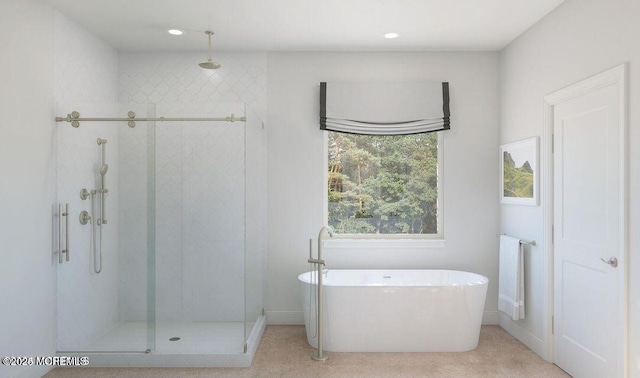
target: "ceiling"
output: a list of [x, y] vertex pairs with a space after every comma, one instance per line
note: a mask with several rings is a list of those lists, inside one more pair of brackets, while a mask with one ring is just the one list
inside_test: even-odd
[[[565, 0], [45, 0], [119, 50], [129, 51], [178, 50], [207, 50], [207, 38], [203, 30], [214, 30], [213, 50], [242, 51], [452, 51], [500, 50]], [[171, 28], [184, 29], [185, 35], [178, 37], [169, 35], [166, 30]], [[399, 33], [399, 38], [385, 39], [383, 34], [388, 32]]]

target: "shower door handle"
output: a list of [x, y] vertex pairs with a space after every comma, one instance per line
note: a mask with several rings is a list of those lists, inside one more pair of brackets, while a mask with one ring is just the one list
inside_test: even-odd
[[68, 263], [70, 258], [69, 243], [69, 220], [70, 216], [69, 211], [69, 203], [66, 203], [64, 217], [65, 215], [65, 246], [66, 260]]
[[63, 241], [62, 239], [63, 235], [63, 231], [62, 227], [63, 223], [63, 205], [59, 203], [58, 216], [58, 225], [59, 229], [58, 238], [59, 264], [63, 262]]
[[[59, 263], [63, 263], [63, 254], [66, 254], [66, 261], [69, 262], [69, 202], [64, 205], [59, 203]], [[64, 224], [64, 244], [63, 242], [63, 216], [65, 219]], [[65, 245], [63, 249], [63, 244]]]

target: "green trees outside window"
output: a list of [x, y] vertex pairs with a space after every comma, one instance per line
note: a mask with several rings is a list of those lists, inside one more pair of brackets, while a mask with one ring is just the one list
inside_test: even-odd
[[375, 136], [346, 134], [328, 131], [328, 223], [336, 232], [346, 234], [438, 234], [438, 135], [434, 133], [394, 136]]

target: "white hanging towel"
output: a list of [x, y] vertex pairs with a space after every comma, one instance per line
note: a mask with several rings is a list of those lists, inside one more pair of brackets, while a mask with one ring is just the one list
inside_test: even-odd
[[499, 310], [508, 315], [514, 320], [525, 319], [524, 296], [524, 270], [523, 247], [519, 239], [504, 235], [500, 235], [500, 242], [499, 271]]

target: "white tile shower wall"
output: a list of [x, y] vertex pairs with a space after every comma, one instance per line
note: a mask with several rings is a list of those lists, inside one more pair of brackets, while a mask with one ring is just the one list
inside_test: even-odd
[[[244, 127], [240, 124], [201, 122], [166, 122], [157, 125], [156, 173], [157, 187], [156, 193], [157, 237], [156, 257], [157, 279], [157, 306], [159, 319], [208, 320], [229, 321], [242, 319], [244, 246]], [[233, 112], [239, 115], [244, 115], [244, 104], [226, 106], [217, 104], [209, 105], [158, 105], [157, 114], [170, 114], [177, 117], [212, 117]]]
[[[75, 129], [67, 124], [59, 125], [57, 142], [58, 150], [58, 196], [59, 202], [70, 204], [69, 226], [70, 234], [70, 261], [58, 265], [58, 350], [80, 350], [115, 325], [118, 321], [117, 260], [117, 234], [118, 220], [117, 213], [118, 189], [117, 181], [119, 165], [115, 164], [118, 151], [116, 123], [103, 123], [98, 125], [85, 125]], [[80, 211], [86, 210], [95, 222], [96, 215], [93, 211], [91, 199], [81, 200], [79, 193], [81, 188], [92, 190], [99, 187], [99, 177], [100, 147], [97, 143], [98, 137], [108, 140], [106, 156], [109, 169], [105, 178], [109, 192], [105, 204], [108, 223], [102, 226], [103, 236], [103, 252], [102, 271], [99, 275], [94, 272], [94, 256], [91, 251], [91, 224], [81, 225], [78, 220]], [[71, 106], [95, 117], [106, 117], [114, 114], [116, 104], [83, 104]], [[94, 209], [98, 210], [99, 202], [96, 197]], [[67, 109], [67, 105], [61, 104], [60, 109]]]
[[260, 119], [264, 120], [266, 112], [266, 53], [216, 53], [216, 59], [223, 64], [220, 69], [213, 71], [202, 70], [197, 64], [203, 60], [203, 52], [184, 52], [182, 53], [121, 53], [119, 61], [119, 102], [124, 103], [133, 103], [137, 104], [150, 103], [170, 105], [175, 104], [214, 104], [224, 102], [244, 102], [255, 112]]
[[183, 201], [183, 172], [184, 156], [183, 152], [184, 138], [182, 125], [175, 123], [157, 125], [156, 152], [156, 274], [156, 315], [158, 320], [182, 320], [184, 280], [183, 274], [184, 258], [184, 237], [183, 220], [184, 216]]
[[54, 98], [57, 103], [117, 103], [118, 87], [117, 75], [118, 57], [117, 51], [100, 39], [92, 34], [65, 15], [56, 10], [55, 15], [55, 58], [54, 63], [55, 71]]
[[[148, 258], [147, 252], [150, 247], [147, 242], [148, 220], [149, 213], [148, 200], [148, 165], [156, 161], [149, 159], [149, 153], [154, 151], [154, 146], [148, 144], [149, 138], [153, 137], [155, 131], [154, 124], [146, 122], [137, 122], [136, 128], [130, 128], [124, 123], [119, 124], [118, 142], [119, 148], [117, 157], [119, 169], [118, 181], [120, 192], [118, 207], [119, 226], [118, 231], [118, 269], [119, 275], [118, 290], [119, 316], [120, 320], [135, 321], [145, 321], [147, 317], [148, 294], [147, 290]], [[123, 115], [130, 111], [134, 111], [139, 118], [155, 118], [155, 106], [151, 105], [138, 106], [119, 104], [120, 110], [119, 114]]]
[[[252, 289], [249, 308], [257, 315], [255, 308], [262, 307], [263, 293], [255, 294], [255, 290], [263, 290], [263, 271], [266, 235], [265, 138], [262, 125], [266, 112], [266, 55], [262, 53], [219, 53], [215, 58], [223, 64], [218, 71], [204, 71], [196, 64], [202, 60], [203, 53], [124, 53], [120, 56], [119, 102], [135, 105], [156, 103], [158, 116], [223, 116], [231, 113], [242, 115], [246, 103], [249, 120], [243, 128], [242, 123], [198, 124], [159, 123], [157, 130], [157, 205], [156, 306], [158, 320], [242, 320], [244, 309], [245, 270], [252, 273], [246, 280], [246, 287]], [[145, 293], [128, 293], [126, 303], [120, 310], [121, 319], [137, 320], [145, 311], [140, 300]], [[145, 201], [135, 192], [121, 195], [121, 205], [123, 209]], [[141, 234], [139, 225], [122, 225], [120, 238], [127, 240]], [[142, 250], [121, 244], [120, 254], [131, 259]], [[135, 181], [140, 176], [125, 172], [128, 166], [122, 165], [122, 185], [129, 185], [127, 176]], [[127, 281], [136, 279], [132, 274], [121, 277], [120, 290], [128, 289]], [[243, 243], [246, 233], [246, 252]], [[245, 262], [245, 254], [252, 259]]]
[[[206, 321], [212, 319], [223, 321], [241, 320], [244, 308], [244, 284], [245, 194], [245, 129], [242, 124], [201, 122], [191, 122], [182, 124], [183, 146], [182, 184], [183, 266], [183, 319], [195, 321]], [[210, 117], [231, 112], [240, 115], [244, 115], [244, 104], [224, 106], [214, 105], [188, 107], [178, 113], [175, 105], [167, 109], [167, 114], [179, 114], [183, 116]], [[158, 145], [158, 178], [167, 172], [160, 163], [164, 146]], [[158, 199], [158, 218], [161, 219], [162, 202]], [[161, 188], [156, 192], [160, 196]]]
[[[118, 219], [117, 215], [118, 187], [117, 183], [118, 169], [117, 161], [118, 149], [117, 130], [115, 124], [84, 124], [76, 130], [66, 123], [60, 123], [56, 125], [57, 141], [58, 202], [70, 203], [70, 262], [58, 265], [58, 295], [57, 336], [58, 350], [78, 350], [116, 324], [118, 320], [117, 305], [117, 271]], [[116, 109], [114, 104], [117, 99], [117, 52], [112, 48], [60, 12], [55, 12], [54, 19], [55, 56], [54, 61], [54, 89], [55, 111], [64, 115], [76, 109], [86, 116], [111, 116]], [[80, 210], [92, 211], [90, 201], [79, 200], [80, 188], [95, 189], [98, 184], [99, 147], [96, 142], [98, 137], [107, 139], [107, 156], [109, 167], [107, 178], [109, 193], [106, 204], [109, 223], [105, 225], [103, 239], [103, 271], [100, 275], [93, 273], [93, 257], [90, 252], [90, 225], [83, 226], [77, 221]]]

